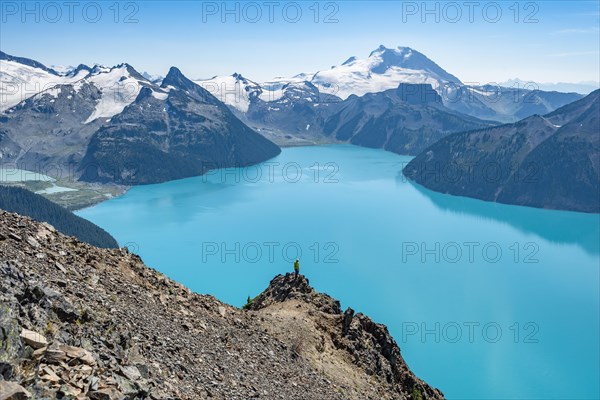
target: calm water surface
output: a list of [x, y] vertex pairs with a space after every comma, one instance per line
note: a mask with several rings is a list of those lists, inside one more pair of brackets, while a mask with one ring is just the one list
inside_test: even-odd
[[599, 302], [600, 216], [502, 205], [434, 193], [405, 181], [400, 170], [411, 159], [386, 152], [350, 146], [322, 146], [284, 149], [280, 156], [260, 166], [211, 172], [208, 176], [134, 188], [123, 196], [78, 213], [109, 231], [118, 241], [139, 253], [147, 264], [200, 293], [208, 293], [237, 306], [263, 290], [275, 274], [291, 271], [293, 258], [301, 252], [301, 269], [314, 286], [389, 327], [410, 367], [421, 377], [453, 399], [599, 399]]

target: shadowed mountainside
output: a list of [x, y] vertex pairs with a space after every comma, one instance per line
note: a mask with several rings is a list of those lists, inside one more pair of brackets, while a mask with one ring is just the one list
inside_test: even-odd
[[444, 138], [423, 151], [404, 168], [404, 174], [410, 179], [434, 191], [491, 201], [542, 208], [598, 213], [600, 208], [600, 89], [585, 97], [544, 116], [535, 115], [518, 122], [480, 130], [458, 133]]
[[9, 187], [0, 185], [0, 209], [28, 216], [37, 221], [42, 222], [46, 222], [52, 225], [63, 234], [69, 236], [74, 236], [82, 241], [101, 248], [117, 248], [119, 243], [107, 232], [93, 223], [74, 214], [70, 211], [48, 200], [42, 196], [21, 188], [15, 187]]

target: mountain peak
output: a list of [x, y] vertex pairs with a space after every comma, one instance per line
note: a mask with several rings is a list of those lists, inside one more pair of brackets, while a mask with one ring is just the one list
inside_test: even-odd
[[[440, 83], [444, 82], [461, 83], [459, 79], [453, 75], [447, 72], [423, 54], [409, 47], [399, 46], [395, 48], [389, 48], [381, 44], [379, 47], [372, 51], [367, 59], [358, 59], [355, 57], [351, 57], [344, 62], [341, 66], [332, 68], [333, 71], [344, 69], [350, 69], [355, 72], [360, 72], [364, 74], [372, 73], [380, 75], [405, 71], [409, 75], [416, 75], [410, 70], [418, 72], [421, 76], [425, 75], [432, 78]], [[423, 82], [416, 82], [414, 79], [405, 81], [411, 83], [424, 83], [428, 80], [422, 78]]]
[[395, 48], [391, 48], [381, 45], [364, 58], [349, 57], [343, 64], [328, 70], [322, 70], [318, 72], [310, 79], [312, 83], [319, 87], [329, 88], [336, 87], [336, 96], [345, 99], [353, 94], [361, 96], [367, 93], [374, 93], [397, 88], [400, 83], [423, 84], [430, 84], [437, 90], [449, 84], [463, 84], [457, 77], [449, 73], [423, 54], [409, 47], [399, 46]]
[[462, 82], [456, 77], [449, 73], [423, 54], [409, 47], [398, 46], [397, 48], [391, 49], [381, 45], [377, 49], [370, 53], [369, 58], [371, 66], [370, 71], [377, 74], [384, 74], [391, 68], [401, 68], [409, 70], [413, 70], [422, 71], [434, 76], [443, 81], [451, 82], [460, 84]]
[[169, 70], [167, 76], [166, 75], [165, 79], [176, 79], [185, 78], [185, 77], [181, 71], [181, 70], [174, 66], [171, 66]]
[[110, 68], [109, 68], [104, 65], [98, 64], [94, 64], [94, 65], [91, 69], [91, 73], [92, 75], [96, 75], [102, 73], [110, 71]]
[[218, 106], [219, 107], [224, 106], [218, 99], [203, 87], [186, 77], [177, 67], [173, 66], [170, 69], [166, 77], [162, 81], [160, 87], [165, 88], [170, 86], [183, 91], [188, 95], [199, 101]]
[[81, 71], [86, 71], [87, 75], [88, 74], [92, 72], [92, 68], [84, 64], [79, 64], [77, 67], [72, 69], [66, 73], [66, 76], [73, 77], [77, 76]]
[[172, 66], [169, 71], [167, 75], [163, 80], [161, 87], [171, 86], [184, 89], [188, 89], [196, 85], [190, 80], [176, 67]]
[[136, 79], [141, 80], [147, 80], [144, 76], [137, 71], [133, 66], [127, 63], [123, 63], [118, 67], [126, 69], [129, 74]]
[[384, 52], [388, 50], [392, 50], [393, 49], [388, 49], [387, 47], [382, 44], [383, 45], [379, 45], [376, 49], [371, 52], [369, 56], [371, 56], [377, 53], [379, 53]]
[[370, 57], [377, 55], [381, 55], [383, 53], [402, 55], [409, 54], [413, 51], [413, 49], [409, 47], [402, 46], [398, 46], [395, 48], [389, 48], [383, 45], [381, 45], [369, 54], [369, 58]]

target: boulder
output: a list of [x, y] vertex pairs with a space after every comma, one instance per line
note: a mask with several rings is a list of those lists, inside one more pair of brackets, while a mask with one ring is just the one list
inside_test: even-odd
[[21, 386], [14, 382], [4, 381], [0, 381], [0, 400], [22, 400], [31, 398], [31, 394]]
[[48, 345], [46, 338], [42, 335], [36, 332], [25, 329], [23, 329], [20, 336], [27, 345], [34, 349], [40, 349]]
[[[66, 353], [58, 348], [50, 348], [45, 351], [43, 355], [44, 355], [44, 360], [49, 363], [54, 364], [58, 364], [67, 360]], [[34, 355], [35, 357], [35, 353], [34, 351]]]
[[112, 388], [105, 388], [107, 389], [102, 389], [97, 391], [91, 392], [88, 395], [90, 399], [95, 400], [119, 400], [123, 398], [123, 394], [120, 392]]
[[56, 383], [60, 382], [61, 378], [54, 372], [54, 370], [47, 366], [42, 368], [40, 373], [39, 375], [42, 380], [47, 381], [52, 383]]
[[129, 380], [134, 381], [141, 379], [141, 375], [140, 372], [136, 366], [123, 366], [119, 368], [122, 374], [122, 375], [129, 379]]
[[96, 365], [96, 361], [93, 356], [90, 352], [82, 348], [71, 346], [63, 345], [59, 345], [59, 350], [64, 352], [68, 358], [80, 360], [83, 363], [92, 366]]

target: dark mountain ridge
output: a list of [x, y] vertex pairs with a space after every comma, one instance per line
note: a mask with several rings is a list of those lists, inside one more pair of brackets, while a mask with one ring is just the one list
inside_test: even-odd
[[0, 209], [10, 212], [28, 216], [36, 221], [49, 223], [64, 235], [77, 237], [79, 240], [101, 248], [119, 248], [118, 243], [111, 235], [101, 228], [87, 220], [77, 216], [68, 210], [50, 201], [39, 195], [22, 188], [14, 187], [9, 187], [0, 185]]
[[444, 193], [467, 196], [489, 201], [536, 207], [598, 213], [600, 209], [600, 89], [583, 98], [544, 116], [535, 115], [518, 122], [480, 130], [459, 133], [446, 137], [426, 149], [409, 163], [403, 171], [408, 178], [430, 189]]
[[345, 101], [337, 105], [337, 111], [325, 120], [324, 134], [339, 140], [366, 147], [380, 148], [404, 155], [415, 155], [444, 136], [457, 132], [491, 126], [495, 124], [450, 110], [445, 107], [439, 94], [428, 84], [400, 84], [398, 88], [378, 93], [367, 94], [361, 97], [351, 96]]
[[154, 183], [200, 175], [211, 169], [248, 166], [276, 156], [281, 151], [278, 147], [239, 121], [227, 107], [208, 92], [188, 79], [176, 68], [172, 68], [161, 84], [163, 98], [157, 97], [150, 88], [142, 89], [133, 103], [103, 126], [92, 136], [85, 156], [82, 161], [82, 181], [116, 182], [129, 185]]

